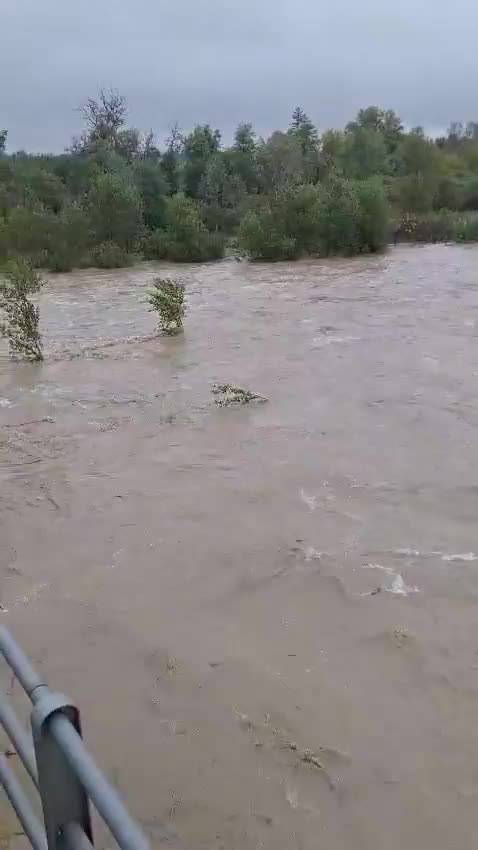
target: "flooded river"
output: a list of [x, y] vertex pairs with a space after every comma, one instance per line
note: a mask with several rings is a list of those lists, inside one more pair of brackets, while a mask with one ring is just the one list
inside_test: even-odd
[[[86, 271], [53, 277], [40, 299], [47, 358], [40, 367], [0, 361], [0, 614], [54, 686], [80, 702], [87, 741], [158, 848], [168, 827], [169, 844], [199, 850], [472, 850], [478, 839], [478, 248], [401, 247], [382, 257], [255, 266], [233, 261], [194, 267], [147, 266], [111, 272]], [[183, 337], [154, 337], [154, 319], [144, 305], [144, 288], [160, 269], [184, 280], [189, 306]], [[210, 392], [214, 382], [233, 382], [268, 397], [267, 404], [218, 409]]]

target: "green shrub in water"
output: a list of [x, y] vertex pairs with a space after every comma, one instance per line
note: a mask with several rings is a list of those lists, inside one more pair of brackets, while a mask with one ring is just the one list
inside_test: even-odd
[[28, 296], [39, 292], [44, 282], [28, 261], [19, 259], [9, 262], [0, 273], [0, 313], [3, 317], [0, 321], [0, 333], [8, 340], [11, 356], [15, 358], [22, 357], [35, 361], [43, 360], [41, 335], [39, 329], [40, 310], [30, 300]]
[[158, 314], [158, 320], [160, 328], [164, 333], [171, 334], [179, 332], [183, 326], [183, 319], [186, 310], [185, 299], [185, 286], [169, 278], [158, 278], [153, 281], [153, 287], [147, 291], [147, 297], [150, 309]]

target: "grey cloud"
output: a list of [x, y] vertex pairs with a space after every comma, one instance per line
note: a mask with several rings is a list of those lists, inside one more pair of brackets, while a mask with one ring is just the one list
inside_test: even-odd
[[399, 3], [384, 0], [258, 0], [138, 0], [85, 0], [80, 4], [64, 0], [3, 0], [1, 9], [0, 56], [0, 125], [9, 128], [9, 149], [61, 150], [81, 127], [76, 105], [103, 86], [116, 86], [128, 99], [131, 123], [164, 137], [174, 120], [186, 129], [201, 120], [219, 127], [227, 140], [240, 120], [251, 120], [261, 134], [286, 124], [293, 106], [301, 104], [321, 128], [343, 125], [362, 106], [372, 103], [396, 109], [408, 125], [421, 124], [432, 130], [445, 128], [451, 119], [477, 119], [474, 85], [478, 69], [475, 39], [478, 22], [478, 6], [474, 0], [403, 0]]

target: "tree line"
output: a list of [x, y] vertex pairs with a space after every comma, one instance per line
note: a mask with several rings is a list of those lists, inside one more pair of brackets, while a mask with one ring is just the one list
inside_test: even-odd
[[478, 122], [453, 123], [445, 137], [431, 140], [419, 126], [406, 131], [396, 112], [372, 106], [362, 110], [343, 130], [327, 130], [321, 134], [302, 108], [295, 108], [287, 129], [274, 131], [267, 139], [259, 138], [250, 123], [238, 124], [231, 146], [222, 145], [220, 131], [204, 123], [185, 134], [175, 125], [161, 150], [153, 135], [128, 126], [126, 100], [115, 90], [104, 90], [81, 107], [85, 129], [64, 154], [31, 155], [23, 151], [7, 153], [8, 130], [0, 131], [0, 261], [21, 257], [35, 266], [60, 271], [83, 266], [120, 267], [139, 258], [192, 262], [221, 258], [229, 248], [256, 260], [291, 259], [306, 255], [351, 254], [381, 250], [389, 240], [478, 240]]

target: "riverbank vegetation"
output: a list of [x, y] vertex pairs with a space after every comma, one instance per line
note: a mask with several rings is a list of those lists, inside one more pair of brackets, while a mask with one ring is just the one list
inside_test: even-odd
[[140, 258], [195, 262], [222, 258], [228, 244], [234, 243], [242, 254], [259, 261], [380, 251], [388, 241], [478, 241], [478, 122], [454, 123], [442, 138], [429, 139], [420, 127], [406, 130], [393, 110], [365, 108], [344, 129], [319, 131], [301, 108], [294, 109], [288, 129], [275, 131], [266, 139], [258, 138], [251, 124], [239, 123], [231, 145], [223, 145], [220, 132], [205, 123], [184, 134], [175, 126], [161, 149], [152, 135], [128, 126], [125, 99], [116, 91], [102, 91], [82, 107], [84, 133], [61, 155], [8, 152], [8, 131], [0, 131], [0, 262], [19, 257], [36, 266], [59, 272], [90, 265], [105, 268], [121, 267]]

